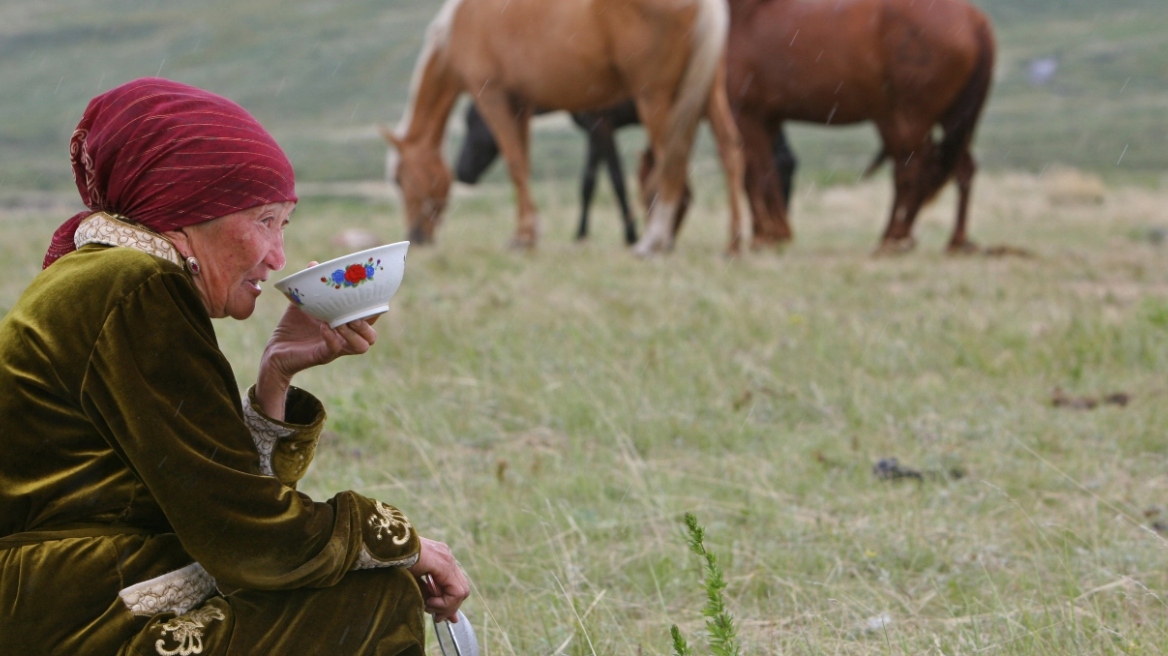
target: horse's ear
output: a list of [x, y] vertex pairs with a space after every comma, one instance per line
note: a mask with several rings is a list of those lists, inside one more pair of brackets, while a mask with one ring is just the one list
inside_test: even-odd
[[395, 148], [400, 150], [401, 146], [401, 141], [388, 126], [382, 124], [378, 124], [379, 131], [386, 142]]

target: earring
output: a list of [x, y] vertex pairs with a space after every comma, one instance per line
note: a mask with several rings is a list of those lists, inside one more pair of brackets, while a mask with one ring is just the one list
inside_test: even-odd
[[191, 256], [186, 258], [185, 263], [185, 268], [193, 275], [198, 275], [201, 273], [201, 269], [199, 263], [195, 257]]

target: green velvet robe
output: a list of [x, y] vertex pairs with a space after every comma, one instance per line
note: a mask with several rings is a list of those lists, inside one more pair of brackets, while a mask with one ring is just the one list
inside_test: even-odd
[[303, 390], [290, 390], [285, 423], [266, 418], [242, 398], [228, 362], [218, 349], [212, 323], [188, 274], [169, 261], [129, 248], [89, 245], [55, 263], [39, 275], [0, 324], [0, 654], [373, 654], [422, 653], [422, 599], [415, 580], [402, 568], [416, 562], [420, 538], [398, 510], [350, 491], [324, 502], [315, 502], [293, 488], [311, 459], [326, 414], [319, 402]]

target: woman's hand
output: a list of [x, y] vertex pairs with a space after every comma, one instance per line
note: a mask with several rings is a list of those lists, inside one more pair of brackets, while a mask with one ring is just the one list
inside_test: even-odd
[[378, 317], [352, 321], [333, 330], [325, 323], [306, 314], [290, 303], [267, 343], [261, 360], [255, 395], [264, 413], [274, 419], [283, 420], [285, 396], [294, 375], [306, 369], [331, 362], [341, 356], [366, 353], [376, 340], [377, 334], [372, 325]]
[[421, 537], [421, 546], [418, 561], [408, 570], [418, 579], [425, 602], [425, 611], [433, 614], [436, 621], [457, 621], [456, 614], [460, 605], [469, 595], [469, 583], [464, 572], [454, 558], [446, 544]]

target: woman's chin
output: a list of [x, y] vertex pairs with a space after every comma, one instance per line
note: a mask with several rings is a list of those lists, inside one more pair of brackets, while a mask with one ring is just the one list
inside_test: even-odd
[[229, 304], [225, 309], [225, 316], [238, 320], [244, 320], [250, 317], [254, 312], [256, 306], [254, 298], [247, 302], [238, 302]]

